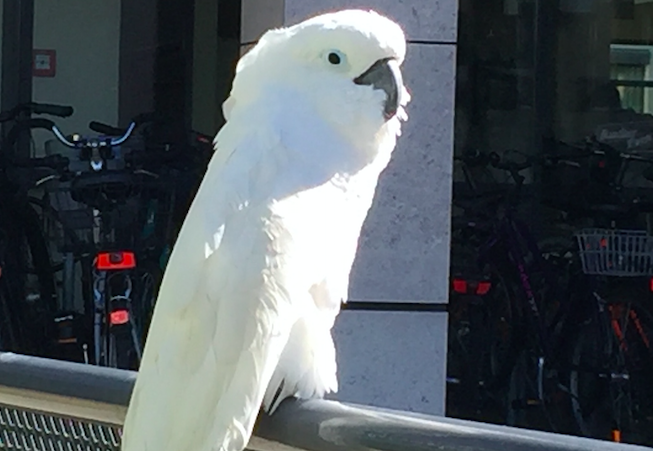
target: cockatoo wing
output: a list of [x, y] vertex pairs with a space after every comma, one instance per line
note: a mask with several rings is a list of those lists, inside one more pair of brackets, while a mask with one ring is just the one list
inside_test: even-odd
[[260, 134], [240, 141], [238, 148], [218, 149], [183, 225], [167, 268], [155, 310], [139, 373], [125, 421], [122, 451], [180, 451], [239, 450], [245, 447], [261, 404], [265, 389], [285, 345], [296, 315], [288, 306], [288, 287], [283, 276], [275, 273], [285, 255], [279, 247], [288, 239], [269, 216], [264, 203], [252, 193], [265, 193], [251, 184], [260, 182], [267, 190], [276, 165], [275, 158], [284, 152], [278, 140], [261, 138]]
[[[310, 309], [305, 309], [303, 315], [294, 323], [290, 335], [268, 387], [263, 402], [264, 409], [271, 415], [275, 411], [283, 400], [292, 396], [296, 396], [301, 399], [320, 398], [328, 393], [338, 391], [336, 353], [331, 333], [332, 326], [339, 309], [339, 301], [330, 309], [323, 309], [315, 303], [315, 296], [323, 296], [328, 295], [323, 284], [315, 285], [311, 293], [312, 297]], [[333, 299], [327, 299], [331, 305]]]
[[[335, 227], [328, 221], [323, 222], [330, 225], [330, 230], [324, 230], [324, 236], [336, 235], [339, 239], [325, 240], [330, 249], [320, 249], [315, 252], [321, 256], [318, 267], [319, 274], [328, 276], [309, 288], [310, 298], [300, 317], [293, 326], [289, 338], [265, 395], [263, 407], [269, 414], [273, 413], [284, 399], [294, 396], [301, 399], [322, 398], [327, 394], [338, 390], [336, 352], [331, 332], [342, 303], [346, 301], [350, 269], [354, 260], [359, 230], [354, 211], [347, 218], [352, 221], [352, 227], [345, 227], [345, 221]], [[325, 205], [315, 201], [314, 205]]]

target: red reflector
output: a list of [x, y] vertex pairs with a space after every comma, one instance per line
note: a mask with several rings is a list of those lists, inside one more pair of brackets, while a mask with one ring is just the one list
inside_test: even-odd
[[487, 294], [490, 290], [491, 286], [491, 282], [487, 281], [480, 281], [477, 286], [476, 290], [476, 294], [481, 296]]
[[653, 276], [651, 279], [650, 277], [649, 284], [649, 288], [652, 293], [653, 291]]
[[599, 160], [598, 163], [598, 167], [601, 168], [605, 168], [606, 164], [607, 163], [603, 160]]
[[468, 288], [467, 281], [462, 279], [454, 279], [453, 282], [453, 288], [454, 292], [461, 294], [466, 294]]
[[98, 270], [116, 270], [131, 269], [136, 267], [136, 260], [133, 252], [121, 251], [116, 252], [102, 252], [97, 255], [96, 266]]
[[129, 320], [129, 313], [127, 310], [121, 309], [120, 310], [116, 310], [111, 312], [110, 315], [110, 321], [111, 325], [121, 325], [125, 324], [130, 321]]

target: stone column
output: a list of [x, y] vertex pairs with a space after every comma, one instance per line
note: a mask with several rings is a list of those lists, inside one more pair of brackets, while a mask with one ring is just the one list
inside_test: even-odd
[[350, 281], [349, 303], [339, 317], [334, 332], [338, 353], [340, 392], [334, 397], [342, 401], [435, 414], [444, 416], [447, 333], [446, 303], [448, 299], [450, 215], [452, 166], [454, 85], [457, 29], [457, 0], [242, 0], [243, 16], [241, 43], [246, 50], [266, 28], [295, 23], [316, 14], [344, 8], [371, 8], [402, 24], [409, 41], [404, 77], [413, 99], [408, 109], [409, 119], [389, 167], [382, 175], [374, 204], [365, 224]]

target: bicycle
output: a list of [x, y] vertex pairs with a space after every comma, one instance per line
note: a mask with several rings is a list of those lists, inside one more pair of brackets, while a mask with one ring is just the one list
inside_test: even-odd
[[[543, 366], [538, 374], [539, 390], [536, 394], [511, 393], [514, 370], [519, 363], [530, 329], [535, 330], [541, 354], [551, 357], [562, 344], [551, 339], [555, 322], [559, 322], [563, 316], [557, 308], [551, 308], [554, 302], [563, 306], [570, 291], [567, 287], [571, 282], [568, 254], [569, 242], [557, 240], [538, 241], [524, 221], [518, 218], [517, 208], [520, 203], [525, 178], [520, 173], [538, 161], [530, 157], [523, 162], [506, 161], [495, 153], [487, 154], [478, 153], [456, 158], [462, 162], [466, 183], [472, 194], [463, 201], [463, 227], [458, 228], [458, 233], [463, 233], [462, 240], [468, 242], [473, 237], [475, 242], [468, 260], [475, 261], [475, 269], [471, 277], [476, 280], [476, 301], [468, 305], [467, 312], [471, 321], [466, 334], [471, 340], [462, 353], [472, 356], [461, 366], [476, 367], [476, 374], [470, 378], [466, 392], [475, 394], [479, 410], [487, 410], [488, 399], [493, 401], [497, 423], [505, 421], [513, 425], [523, 424], [518, 414], [528, 406], [543, 406], [545, 402]], [[469, 168], [490, 167], [507, 172], [513, 182], [510, 188], [479, 193]], [[464, 291], [475, 284], [469, 284], [470, 269], [466, 268], [461, 277], [453, 277], [451, 308], [455, 309], [460, 300], [459, 295], [470, 295]], [[458, 337], [458, 323], [450, 321], [450, 337]], [[478, 292], [481, 280], [485, 280], [481, 297]], [[563, 284], [563, 289], [555, 288]]]
[[[55, 180], [58, 189], [69, 193], [71, 199], [84, 206], [89, 215], [77, 225], [77, 229], [87, 229], [84, 239], [74, 243], [75, 233], [70, 220], [63, 220], [69, 212], [59, 211], [61, 229], [72, 237], [73, 246], [62, 251], [73, 254], [73, 260], [81, 260], [87, 277], [83, 313], [80, 317], [67, 309], [57, 317], [60, 335], [76, 345], [90, 341], [92, 350], [84, 349], [84, 361], [100, 365], [134, 369], [138, 367], [167, 252], [172, 244], [174, 214], [179, 207], [174, 200], [178, 186], [170, 181], [181, 181], [180, 173], [187, 172], [189, 153], [185, 143], [180, 146], [148, 142], [148, 138], [133, 133], [155, 118], [151, 114], [137, 116], [119, 136], [103, 135], [86, 137], [77, 134], [67, 138], [52, 121], [34, 120], [24, 121], [21, 126], [27, 128], [43, 128], [52, 132], [58, 142], [75, 152], [75, 157], [38, 181], [42, 187]], [[90, 331], [90, 339], [76, 336], [74, 323], [79, 320], [87, 324], [81, 329]], [[92, 121], [91, 129], [116, 135], [117, 129]], [[191, 132], [190, 139], [203, 144], [211, 142]], [[65, 159], [61, 154], [52, 154], [49, 159]], [[48, 202], [43, 201], [44, 211], [49, 211]], [[145, 200], [147, 208], [140, 208]]]
[[[177, 228], [181, 223], [190, 204], [213, 151], [212, 137], [191, 130], [186, 133], [184, 141], [177, 138], [173, 141], [160, 135], [160, 129], [154, 126], [165, 124], [165, 118], [154, 114], [146, 114], [141, 122], [139, 140], [132, 151], [124, 154], [126, 166], [132, 169], [156, 175], [164, 182], [149, 183], [141, 188], [140, 196], [144, 203], [137, 221], [139, 232], [133, 241], [140, 255], [139, 264], [134, 275], [135, 282], [135, 294], [140, 300], [133, 305], [136, 311], [134, 316], [142, 345], [144, 346], [158, 290], [168, 258], [177, 235]], [[119, 136], [125, 133], [126, 129], [91, 121], [90, 128], [94, 131], [112, 136]]]
[[[16, 181], [14, 164], [18, 159], [13, 153], [13, 146], [20, 136], [20, 131], [14, 127], [4, 136], [0, 145], [0, 310], [2, 316], [0, 327], [0, 350], [11, 351], [42, 356], [46, 356], [50, 351], [47, 338], [50, 333], [50, 322], [56, 311], [56, 296], [54, 278], [47, 243], [41, 231], [38, 215], [29, 202], [26, 190]], [[0, 113], [0, 123], [18, 122], [34, 114], [67, 117], [73, 114], [73, 107], [66, 106], [32, 103], [18, 105], [9, 111]]]
[[653, 390], [649, 384], [653, 374], [653, 316], [643, 300], [653, 301], [653, 238], [650, 227], [643, 226], [640, 216], [649, 216], [653, 211], [652, 195], [639, 189], [628, 191], [623, 183], [626, 172], [632, 162], [640, 162], [649, 166], [643, 175], [649, 182], [653, 182], [653, 158], [621, 152], [591, 139], [582, 146], [570, 146], [582, 158], [593, 158], [589, 165], [609, 176], [598, 179], [602, 186], [601, 199], [595, 197], [580, 205], [565, 207], [578, 216], [591, 217], [595, 223], [576, 231], [577, 250], [587, 282], [587, 295], [598, 307], [582, 322], [571, 346], [568, 381], [571, 408], [580, 435], [615, 441], [644, 443], [653, 436], [645, 436], [653, 424]]
[[[74, 173], [69, 171], [70, 161], [61, 155], [52, 155], [46, 158], [67, 162], [57, 167], [49, 166], [55, 173], [42, 178], [38, 183], [42, 184], [47, 180], [56, 179], [68, 189], [73, 199], [90, 208], [90, 237], [84, 250], [77, 250], [77, 255], [90, 269], [92, 294], [86, 298], [84, 310], [86, 319], [92, 318], [92, 360], [88, 355], [87, 349], [83, 360], [101, 365], [132, 369], [140, 358], [141, 338], [137, 330], [132, 310], [132, 273], [136, 266], [136, 257], [133, 250], [119, 247], [123, 244], [131, 245], [129, 228], [134, 222], [128, 223], [124, 205], [138, 193], [139, 184], [144, 185], [143, 177], [157, 177], [145, 171], [128, 171], [107, 167], [109, 161], [116, 158], [115, 148], [126, 142], [138, 124], [137, 120], [132, 122], [124, 135], [117, 137], [97, 137], [85, 138], [79, 135], [67, 138], [52, 121], [41, 119], [29, 119], [18, 123], [22, 129], [42, 128], [51, 131], [58, 141], [77, 153], [76, 160], [84, 164], [87, 168]], [[67, 311], [55, 318], [60, 322], [75, 321], [74, 316]], [[74, 343], [85, 342], [84, 336], [80, 341], [75, 336]], [[31, 162], [32, 168], [37, 163]]]

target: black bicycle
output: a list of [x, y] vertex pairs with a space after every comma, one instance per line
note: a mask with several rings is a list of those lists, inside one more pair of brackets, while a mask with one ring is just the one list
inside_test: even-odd
[[[62, 162], [66, 164], [42, 164], [45, 160], [29, 161], [29, 166], [50, 170], [39, 175], [36, 184], [44, 188], [45, 196], [33, 202], [38, 205], [43, 218], [55, 223], [63, 233], [64, 243], [57, 251], [71, 257], [72, 263], [81, 262], [84, 305], [81, 314], [73, 307], [75, 299], [62, 303], [69, 307], [59, 312], [55, 319], [58, 345], [70, 345], [88, 363], [137, 370], [160, 280], [175, 233], [173, 223], [184, 203], [174, 201], [192, 170], [197, 167], [196, 159], [201, 152], [193, 152], [193, 146], [210, 143], [210, 139], [200, 139], [191, 133], [189, 137], [194, 142], [162, 145], [141, 132], [156, 117], [149, 114], [136, 117], [125, 130], [93, 122], [89, 126], [102, 134], [92, 136], [64, 135], [53, 122], [42, 119], [29, 119], [19, 123], [23, 129], [39, 128], [49, 130], [62, 145], [73, 152], [68, 157], [58, 154], [47, 156], [48, 162]], [[78, 204], [79, 208], [73, 211], [55, 210], [48, 202], [48, 195], [63, 194]], [[64, 271], [62, 279], [77, 282], [65, 260], [53, 266]]]
[[[525, 178], [521, 173], [542, 160], [522, 156], [521, 161], [511, 160], [496, 154], [475, 153], [458, 158], [466, 179], [467, 193], [461, 197], [459, 192], [455, 203], [465, 211], [456, 221], [451, 251], [458, 253], [467, 248], [464, 267], [455, 268], [452, 277], [450, 311], [463, 313], [462, 320], [454, 315], [450, 320], [451, 360], [461, 359], [455, 367], [462, 376], [456, 385], [463, 385], [462, 391], [473, 398], [466, 400], [495, 421], [516, 425], [533, 424], [531, 411], [548, 412], [545, 406], [552, 405], [545, 384], [544, 362], [555, 362], [556, 349], [563, 345], [552, 340], [554, 325], [561, 317], [559, 306], [566, 303], [571, 281], [568, 253], [571, 241], [565, 238], [538, 240], [518, 211], [522, 202]], [[540, 358], [535, 369], [537, 383], [534, 390], [515, 386], [515, 369], [525, 365], [524, 348], [534, 346]], [[480, 191], [472, 172], [475, 168], [489, 168], [508, 173], [512, 183]]]
[[[57, 309], [56, 290], [52, 263], [47, 242], [42, 232], [40, 218], [29, 201], [28, 194], [20, 178], [16, 176], [16, 167], [26, 160], [15, 154], [14, 145], [21, 136], [21, 129], [13, 127], [0, 142], [0, 349], [33, 355], [46, 356], [50, 353], [51, 323]], [[60, 117], [67, 117], [73, 114], [73, 107], [33, 103], [19, 105], [8, 111], [0, 113], [0, 122], [20, 122], [34, 115], [48, 115]], [[54, 163], [50, 160], [31, 159], [34, 164]]]
[[[511, 425], [548, 429], [559, 432], [570, 432], [617, 441], [640, 442], [651, 422], [651, 390], [648, 381], [652, 377], [651, 316], [644, 300], [652, 297], [642, 289], [649, 289], [653, 272], [653, 239], [648, 230], [642, 230], [642, 215], [653, 211], [653, 204], [641, 189], [627, 190], [622, 183], [627, 166], [635, 160], [651, 166], [651, 158], [618, 152], [592, 140], [581, 146], [562, 146], [564, 151], [519, 162], [506, 161], [496, 155], [467, 159], [466, 163], [488, 165], [510, 172], [514, 185], [498, 205], [482, 200], [493, 214], [483, 218], [466, 213], [479, 244], [474, 251], [479, 268], [490, 268], [486, 296], [469, 307], [476, 312], [476, 324], [469, 322], [467, 337], [481, 336], [468, 342], [477, 344], [476, 356], [487, 356], [468, 363], [476, 369], [477, 391], [488, 393], [499, 399], [505, 395], [506, 422]], [[575, 175], [574, 196], [554, 196], [556, 207], [567, 212], [566, 221], [580, 222], [574, 235], [560, 239], [556, 251], [552, 252], [535, 239], [515, 211], [523, 180], [518, 172], [537, 162], [550, 174], [565, 166], [576, 166], [589, 176]], [[465, 284], [454, 277], [452, 291], [459, 294]], [[497, 335], [506, 344], [497, 348]], [[504, 329], [503, 335], [490, 332]]]
[[[559, 145], [567, 155], [566, 160], [577, 168], [571, 179], [576, 196], [567, 200], [564, 206], [571, 218], [589, 219], [576, 232], [577, 252], [584, 277], [584, 300], [596, 306], [578, 325], [569, 349], [568, 385], [572, 412], [580, 434], [601, 439], [634, 443], [649, 443], [653, 437], [653, 387], [650, 382], [653, 377], [653, 318], [651, 304], [653, 300], [653, 231], [651, 225], [653, 214], [653, 189], [644, 182], [653, 182], [653, 157], [620, 151], [590, 138], [580, 146]], [[635, 163], [644, 167], [639, 173], [639, 186], [625, 186], [624, 179]]]

